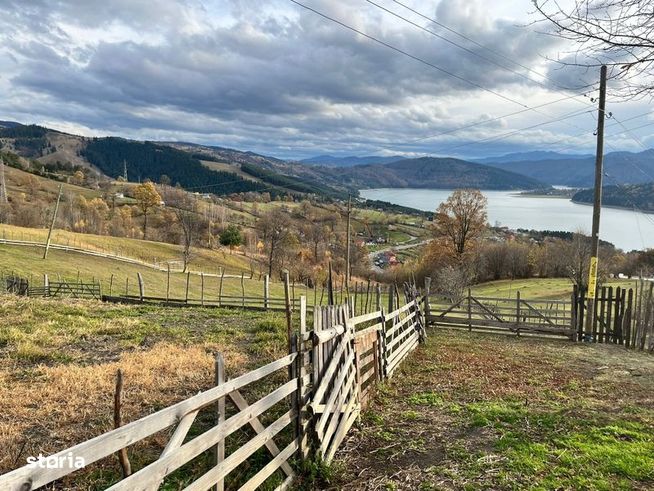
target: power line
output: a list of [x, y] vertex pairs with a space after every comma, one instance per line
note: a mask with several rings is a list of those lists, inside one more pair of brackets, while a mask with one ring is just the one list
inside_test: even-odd
[[502, 140], [519, 133], [539, 127], [559, 122], [588, 113], [590, 110], [585, 109], [580, 111], [578, 110], [558, 118], [510, 131], [501, 135], [482, 139], [446, 147], [432, 151], [432, 153], [441, 152], [463, 147], [491, 141], [497, 141]]
[[388, 43], [347, 24], [325, 14], [296, 0], [288, 0], [293, 3], [326, 19], [367, 38], [394, 51], [430, 67], [438, 71], [482, 90], [490, 93], [507, 101], [523, 107], [529, 107], [518, 101], [463, 77], [412, 54], [402, 49]]
[[549, 81], [556, 87], [564, 91], [579, 90], [594, 86], [594, 84], [589, 84], [583, 87], [573, 88], [569, 88], [558, 85], [553, 79], [534, 70], [514, 60], [498, 51], [493, 50], [458, 31], [433, 18], [428, 16], [397, 0], [390, 0], [394, 3], [412, 12], [422, 18], [442, 28], [491, 53], [507, 61]]
[[[366, 2], [411, 25], [466, 52], [493, 65], [510, 72], [524, 79], [534, 83], [546, 89], [550, 88], [543, 83], [502, 64], [480, 54], [419, 24], [379, 4], [372, 0], [365, 0]], [[439, 22], [434, 20], [399, 2], [395, 2], [422, 17], [450, 31], [462, 36], [466, 39], [483, 48], [490, 51], [482, 45], [473, 41]], [[560, 88], [563, 90], [570, 90], [568, 89]], [[525, 68], [523, 65], [519, 65]]]

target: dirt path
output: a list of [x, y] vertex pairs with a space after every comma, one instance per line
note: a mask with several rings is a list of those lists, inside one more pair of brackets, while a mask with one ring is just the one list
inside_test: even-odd
[[441, 331], [430, 333], [428, 344], [417, 351], [390, 382], [380, 387], [373, 403], [347, 441], [335, 464], [334, 489], [362, 490], [505, 489], [654, 489], [654, 355], [629, 352], [617, 346], [575, 344], [567, 342]]

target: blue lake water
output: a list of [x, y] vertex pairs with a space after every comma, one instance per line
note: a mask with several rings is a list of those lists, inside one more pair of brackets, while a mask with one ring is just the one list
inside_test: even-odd
[[[521, 228], [539, 230], [557, 230], [573, 232], [581, 230], [589, 234], [591, 228], [592, 214], [592, 206], [576, 204], [565, 198], [535, 197], [521, 196], [514, 191], [482, 191], [488, 200], [488, 218], [491, 225], [507, 226], [513, 229]], [[603, 207], [600, 230], [600, 238], [610, 242], [627, 251], [634, 249], [654, 248], [654, 214], [646, 214], [634, 211]], [[453, 190], [411, 189], [403, 188], [361, 189], [360, 194], [365, 198], [380, 200], [431, 212], [451, 194]]]

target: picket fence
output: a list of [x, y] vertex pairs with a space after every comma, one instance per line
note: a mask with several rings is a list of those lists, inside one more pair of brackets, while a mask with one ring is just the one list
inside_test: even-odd
[[[216, 363], [216, 386], [178, 403], [51, 456], [61, 464], [57, 467], [23, 466], [0, 477], [0, 489], [11, 491], [30, 491], [65, 478], [77, 470], [74, 464], [81, 458], [86, 466], [133, 446], [132, 453], [142, 449], [141, 442], [161, 432], [169, 436], [165, 447], [157, 459], [107, 488], [113, 491], [153, 490], [159, 488], [171, 474], [183, 467], [201, 468], [191, 482], [186, 478], [184, 490], [232, 489], [255, 490], [265, 483], [286, 490], [297, 478], [297, 461], [318, 459], [330, 463], [348, 431], [368, 402], [376, 384], [392, 376], [402, 362], [424, 338], [423, 298], [407, 289], [406, 304], [390, 312], [378, 311], [354, 317], [352, 305], [316, 307], [313, 316], [313, 330], [307, 330], [307, 304], [305, 296], [300, 297], [299, 332], [292, 337], [288, 355], [228, 381], [220, 355]], [[197, 426], [190, 432], [202, 410], [209, 411], [213, 422], [206, 431], [197, 435]], [[227, 438], [238, 433], [242, 436], [226, 445]], [[211, 454], [211, 465], [197, 463]], [[235, 477], [235, 469], [248, 469]], [[248, 426], [250, 437], [242, 438]]]

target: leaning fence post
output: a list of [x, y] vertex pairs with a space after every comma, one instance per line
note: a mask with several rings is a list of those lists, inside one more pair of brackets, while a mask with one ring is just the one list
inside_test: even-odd
[[137, 275], [139, 290], [140, 301], [143, 302], [144, 296], [144, 285], [142, 276], [140, 272], [137, 272]]
[[[116, 429], [122, 426], [122, 418], [121, 414], [123, 398], [123, 377], [122, 370], [118, 369], [116, 376], [116, 383], [114, 397], [114, 428]], [[126, 448], [122, 448], [117, 453], [120, 465], [122, 470], [123, 478], [129, 477], [132, 473], [131, 466]]]
[[[215, 385], [218, 386], [225, 383], [225, 368], [224, 359], [221, 353], [217, 353], [215, 357]], [[224, 396], [218, 399], [216, 410], [216, 427], [224, 423], [226, 414], [225, 407], [225, 398]], [[214, 449], [215, 457], [215, 465], [220, 466], [225, 458], [225, 439], [219, 440]], [[224, 479], [220, 479], [213, 488], [214, 491], [224, 491]]]

